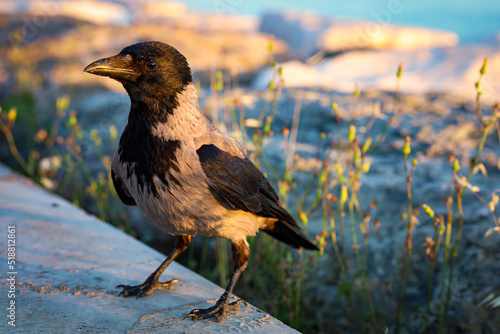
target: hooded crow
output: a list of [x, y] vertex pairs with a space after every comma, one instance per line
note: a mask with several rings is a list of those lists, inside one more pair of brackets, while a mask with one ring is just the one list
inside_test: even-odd
[[281, 206], [277, 195], [264, 175], [249, 159], [243, 145], [219, 132], [200, 111], [197, 93], [192, 81], [191, 71], [185, 57], [173, 47], [160, 42], [143, 42], [126, 47], [118, 55], [96, 61], [87, 66], [84, 71], [92, 74], [110, 77], [122, 83], [131, 100], [131, 107], [127, 123], [117, 147], [112, 156], [112, 180], [120, 199], [127, 205], [136, 205], [150, 221], [162, 230], [176, 236], [176, 247], [159, 267], [141, 284], [136, 286], [120, 285], [120, 295], [141, 297], [150, 294], [156, 289], [171, 289], [176, 279], [166, 282], [159, 282], [159, 277], [168, 265], [187, 247], [194, 235], [225, 238], [230, 241], [233, 255], [234, 272], [226, 290], [214, 306], [207, 309], [195, 309], [186, 316], [196, 320], [214, 317], [220, 322], [226, 317], [227, 312], [239, 309], [239, 302], [229, 303], [233, 289], [242, 271], [246, 268], [250, 253], [247, 237], [256, 235], [259, 230], [263, 230], [275, 238], [296, 248], [318, 249], [301, 231], [291, 215]]

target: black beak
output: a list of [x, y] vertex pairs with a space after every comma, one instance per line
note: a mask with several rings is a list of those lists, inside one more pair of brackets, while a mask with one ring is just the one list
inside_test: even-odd
[[119, 81], [124, 80], [132, 80], [135, 76], [135, 72], [131, 68], [131, 64], [132, 60], [130, 56], [126, 55], [118, 55], [115, 56], [98, 60], [88, 65], [84, 70], [84, 72], [102, 76], [107, 76], [111, 78], [115, 79]]

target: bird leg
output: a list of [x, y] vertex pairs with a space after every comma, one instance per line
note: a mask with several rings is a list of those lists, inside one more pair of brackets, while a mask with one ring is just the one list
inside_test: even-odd
[[235, 269], [226, 290], [219, 299], [214, 306], [206, 309], [193, 309], [184, 319], [191, 317], [194, 320], [204, 319], [214, 317], [217, 322], [222, 322], [226, 317], [228, 312], [239, 310], [241, 300], [229, 304], [233, 289], [240, 275], [246, 267], [247, 265], [250, 254], [249, 246], [246, 240], [244, 240], [237, 243], [231, 241], [231, 245], [233, 256], [233, 260]]
[[167, 257], [164, 261], [142, 284], [133, 286], [120, 284], [116, 287], [124, 289], [117, 295], [126, 297], [131, 296], [142, 297], [151, 294], [156, 289], [160, 290], [167, 289], [172, 289], [175, 282], [182, 286], [182, 282], [176, 278], [166, 282], [159, 282], [159, 278], [163, 272], [172, 261], [182, 252], [187, 248], [192, 238], [192, 235], [180, 235], [176, 237], [176, 247]]

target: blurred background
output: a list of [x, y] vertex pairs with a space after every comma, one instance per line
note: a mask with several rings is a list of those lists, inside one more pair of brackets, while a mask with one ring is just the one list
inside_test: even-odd
[[300, 1], [254, 1], [250, 2], [242, 1], [227, 1], [225, 7], [223, 1], [217, 2], [193, 1], [183, 1], [189, 9], [209, 13], [221, 9], [232, 9], [233, 14], [239, 14], [259, 16], [267, 11], [281, 12], [290, 10], [314, 12], [323, 16], [352, 20], [375, 21], [379, 23], [425, 27], [435, 29], [452, 31], [458, 35], [461, 43], [480, 42], [493, 42], [498, 41], [499, 24], [497, 19], [500, 12], [500, 3], [483, 0], [474, 2], [445, 0], [437, 2], [431, 0], [417, 1], [357, 0], [346, 3], [339, 1], [330, 1], [314, 0], [307, 3]]
[[[249, 268], [241, 278], [236, 294], [304, 333], [448, 332], [491, 333], [500, 332], [500, 308], [496, 302], [500, 285], [494, 278], [500, 276], [500, 227], [498, 201], [500, 178], [500, 135], [498, 102], [500, 95], [500, 1], [412, 1], [406, 0], [300, 1], [222, 0], [173, 2], [145, 0], [85, 1], [56, 0], [22, 1], [0, 1], [0, 161], [25, 174], [43, 186], [167, 254], [174, 244], [169, 236], [156, 230], [137, 209], [123, 206], [110, 183], [110, 156], [127, 121], [130, 101], [119, 83], [82, 72], [94, 60], [116, 54], [130, 44], [155, 39], [172, 45], [185, 55], [192, 69], [203, 113], [229, 135], [245, 143], [253, 160], [267, 173], [288, 209], [323, 250], [317, 254], [296, 252], [264, 236], [251, 239], [252, 255]], [[224, 287], [232, 270], [227, 242], [198, 237], [180, 262]]]

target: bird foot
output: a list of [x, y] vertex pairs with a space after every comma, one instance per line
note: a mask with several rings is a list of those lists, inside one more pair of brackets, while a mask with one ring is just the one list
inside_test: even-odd
[[124, 295], [124, 297], [135, 296], [138, 298], [144, 296], [149, 295], [155, 290], [171, 289], [174, 287], [174, 283], [177, 283], [182, 286], [182, 282], [177, 279], [173, 279], [167, 282], [160, 282], [156, 279], [152, 279], [148, 278], [143, 284], [139, 285], [132, 286], [128, 285], [118, 285], [117, 288], [121, 288], [123, 289], [118, 296]]
[[218, 323], [223, 321], [226, 317], [228, 312], [235, 311], [240, 309], [240, 303], [243, 303], [246, 307], [246, 302], [242, 301], [241, 299], [237, 301], [232, 303], [228, 303], [226, 299], [220, 298], [214, 306], [206, 309], [193, 309], [188, 315], [183, 318], [186, 319], [191, 317], [193, 321], [210, 318], [214, 317]]

